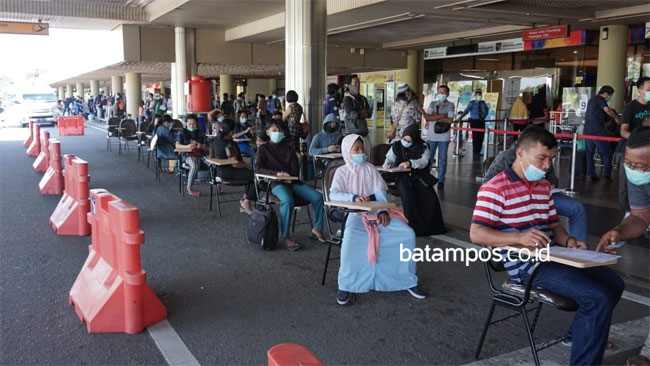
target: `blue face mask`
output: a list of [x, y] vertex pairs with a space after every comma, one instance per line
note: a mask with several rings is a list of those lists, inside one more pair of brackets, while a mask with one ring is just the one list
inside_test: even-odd
[[187, 127], [186, 129], [191, 132], [193, 132], [197, 130], [197, 128], [193, 127]]
[[240, 122], [241, 124], [245, 124], [247, 121], [247, 119], [245, 118], [240, 118]]
[[408, 148], [412, 146], [412, 143], [407, 141], [403, 139], [401, 140], [400, 140], [403, 147]]
[[363, 164], [366, 160], [367, 159], [367, 155], [365, 154], [351, 154], [350, 157], [351, 161], [355, 164], [359, 165]]
[[220, 123], [223, 122], [224, 118], [223, 116], [220, 117], [216, 120]]
[[482, 100], [482, 96], [478, 95], [477, 97], [476, 95], [476, 101], [479, 102]]
[[626, 165], [624, 165], [626, 176], [628, 181], [632, 184], [637, 186], [641, 186], [645, 185], [650, 184], [650, 172], [644, 172], [636, 170], [631, 169]]
[[441, 102], [446, 101], [447, 99], [447, 95], [442, 94], [438, 94], [437, 96], [437, 100]]
[[650, 91], [644, 91], [644, 99], [646, 102], [650, 102]]
[[523, 169], [523, 165], [520, 160], [520, 163], [525, 177], [526, 177], [527, 181], [532, 182], [541, 180], [545, 175], [547, 173], [531, 164], [530, 163], [526, 155], [524, 154], [525, 157], [529, 165], [527, 169]]
[[271, 131], [270, 139], [273, 143], [277, 143], [281, 142], [284, 138], [284, 133], [276, 131], [272, 132]]

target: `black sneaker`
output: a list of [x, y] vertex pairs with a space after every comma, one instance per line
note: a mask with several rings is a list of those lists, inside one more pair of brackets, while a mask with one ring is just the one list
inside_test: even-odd
[[346, 305], [349, 301], [350, 297], [350, 293], [346, 291], [338, 290], [337, 292], [336, 299], [338, 304], [341, 305]]
[[426, 297], [426, 295], [420, 290], [418, 286], [414, 286], [414, 287], [408, 289], [407, 291], [414, 297], [418, 299], [425, 299]]
[[591, 177], [590, 176], [590, 180], [593, 182], [597, 182], [599, 181], [599, 177], [595, 176]]

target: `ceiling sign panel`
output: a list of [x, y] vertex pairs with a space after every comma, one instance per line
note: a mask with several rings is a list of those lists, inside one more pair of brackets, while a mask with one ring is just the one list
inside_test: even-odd
[[567, 25], [562, 25], [556, 26], [549, 27], [524, 30], [522, 36], [523, 41], [533, 41], [542, 39], [546, 39], [567, 37], [569, 30]]
[[49, 23], [36, 23], [14, 22], [0, 22], [0, 33], [24, 34], [39, 35], [49, 35]]

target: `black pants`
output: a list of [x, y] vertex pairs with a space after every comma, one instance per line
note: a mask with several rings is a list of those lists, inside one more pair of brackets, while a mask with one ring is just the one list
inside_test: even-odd
[[[485, 132], [480, 132], [472, 131], [473, 156], [477, 157], [481, 153]], [[484, 130], [485, 126], [485, 121], [478, 119], [470, 119], [469, 122], [471, 128], [479, 128]]]
[[246, 199], [253, 201], [257, 201], [257, 197], [254, 184], [254, 174], [252, 170], [241, 168], [235, 168], [231, 166], [221, 166], [223, 167], [218, 167], [217, 174], [220, 177], [224, 179], [243, 181], [248, 182], [245, 187], [245, 191]]

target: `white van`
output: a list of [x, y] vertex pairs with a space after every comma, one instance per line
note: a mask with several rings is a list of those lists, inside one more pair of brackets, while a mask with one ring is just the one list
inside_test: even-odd
[[59, 114], [56, 95], [52, 92], [26, 92], [21, 94], [18, 102], [20, 111], [20, 123], [22, 127], [27, 127], [30, 121], [40, 124], [50, 124], [55, 127], [56, 123], [56, 119]]

